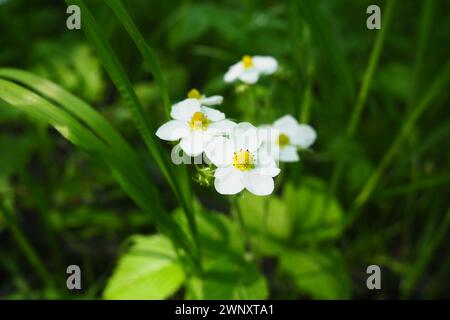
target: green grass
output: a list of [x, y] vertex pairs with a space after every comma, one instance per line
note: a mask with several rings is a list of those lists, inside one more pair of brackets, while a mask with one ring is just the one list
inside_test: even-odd
[[[183, 1], [97, 1], [70, 0], [56, 4], [48, 0], [38, 4], [12, 1], [0, 5], [0, 27], [9, 30], [0, 40], [0, 264], [0, 299], [152, 298], [255, 299], [373, 299], [448, 298], [448, 267], [450, 156], [446, 143], [450, 132], [447, 89], [450, 79], [447, 39], [449, 5], [440, 0], [402, 2], [391, 0], [381, 1], [382, 30], [367, 30], [365, 23], [368, 1]], [[311, 149], [300, 151], [301, 162], [282, 164], [273, 195], [258, 198], [245, 191], [238, 197], [223, 197], [204, 181], [210, 182], [212, 169], [197, 165], [174, 165], [169, 157], [172, 145], [156, 138], [156, 129], [170, 119], [171, 105], [185, 98], [192, 87], [208, 95], [223, 94], [224, 104], [216, 107], [231, 119], [262, 125], [289, 114], [317, 129], [318, 139]], [[279, 70], [251, 87], [224, 83], [222, 74], [245, 54], [274, 56], [280, 64]], [[65, 267], [76, 260], [85, 274], [82, 293], [73, 294], [65, 288]], [[69, 3], [81, 6], [82, 30], [69, 32], [65, 27], [65, 8]], [[383, 291], [367, 291], [365, 269], [370, 264], [381, 265]]]

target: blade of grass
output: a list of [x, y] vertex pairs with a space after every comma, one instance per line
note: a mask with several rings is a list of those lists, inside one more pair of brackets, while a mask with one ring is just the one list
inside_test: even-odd
[[449, 60], [429, 88], [421, 100], [413, 110], [409, 114], [399, 132], [391, 145], [376, 168], [372, 173], [353, 202], [351, 213], [347, 216], [346, 225], [350, 224], [358, 217], [361, 212], [361, 209], [365, 204], [372, 194], [383, 174], [398, 152], [406, 139], [413, 129], [417, 121], [430, 106], [439, 93], [447, 86], [450, 80], [450, 62]]
[[0, 264], [3, 270], [7, 273], [9, 278], [13, 281], [15, 285], [14, 285], [18, 293], [22, 295], [26, 299], [32, 299], [32, 293], [31, 295], [32, 290], [30, 285], [26, 277], [20, 269], [16, 264], [15, 260], [4, 252], [0, 252]]
[[335, 75], [339, 80], [337, 85], [341, 85], [347, 99], [351, 99], [355, 96], [355, 91], [351, 75], [349, 66], [335, 36], [333, 29], [328, 22], [328, 19], [325, 17], [315, 1], [304, 0], [300, 0], [296, 2], [297, 4], [299, 14], [302, 18], [309, 26], [314, 41], [315, 41], [321, 46], [324, 53], [328, 55], [329, 59], [325, 60], [330, 63], [330, 68], [334, 71]]
[[104, 1], [111, 9], [119, 21], [130, 36], [140, 52], [151, 71], [160, 89], [167, 116], [170, 114], [171, 107], [167, 85], [161, 71], [154, 51], [147, 43], [142, 35], [139, 31], [120, 0], [108, 0]]
[[424, 61], [425, 55], [433, 20], [433, 18], [436, 6], [436, 0], [429, 0], [424, 2], [423, 1], [423, 6], [421, 11], [421, 15], [419, 29], [419, 40], [418, 42], [416, 59], [414, 67], [413, 76], [413, 83], [409, 101], [407, 105], [412, 106], [417, 97], [417, 93], [420, 92], [419, 88], [421, 80], [422, 71], [424, 65]]
[[[363, 77], [363, 81], [360, 88], [355, 106], [346, 129], [346, 136], [349, 140], [353, 136], [360, 122], [362, 113], [365, 105], [367, 97], [371, 84], [374, 72], [377, 66], [384, 44], [386, 35], [391, 23], [393, 16], [393, 14], [397, 0], [389, 0], [383, 15], [383, 22], [381, 30], [378, 33], [369, 58], [368, 64]], [[331, 181], [331, 191], [334, 192], [342, 175], [345, 165], [344, 161], [339, 161], [334, 168]]]
[[81, 12], [83, 17], [83, 30], [86, 36], [97, 52], [103, 65], [131, 112], [134, 121], [138, 130], [157, 165], [173, 188], [174, 186], [173, 180], [166, 165], [167, 161], [156, 138], [140, 103], [124, 70], [117, 57], [97, 22], [83, 2], [79, 0], [73, 1], [65, 1], [69, 4], [77, 5], [81, 8]]
[[47, 80], [28, 72], [12, 69], [0, 69], [0, 77], [6, 78], [22, 84], [36, 91], [36, 92], [59, 105], [68, 112], [84, 121], [88, 127], [107, 143], [111, 147], [127, 166], [132, 167], [129, 171], [133, 173], [135, 179], [140, 180], [139, 183], [146, 185], [143, 189], [148, 188], [148, 183], [144, 177], [148, 176], [143, 166], [139, 161], [138, 157], [134, 151], [120, 134], [97, 112], [82, 100], [73, 95], [50, 81]]
[[[83, 0], [66, 0], [67, 4], [79, 5], [83, 18], [83, 30], [86, 36], [97, 52], [106, 70], [131, 112], [134, 122], [152, 157], [171, 187], [190, 221], [189, 226], [195, 240], [194, 241], [196, 256], [199, 256], [198, 234], [194, 226], [194, 216], [191, 203], [192, 199], [191, 194], [183, 194], [180, 188], [186, 185], [186, 181], [177, 181], [175, 172], [181, 171], [170, 165], [170, 161], [160, 144], [154, 133], [156, 130], [150, 126], [141, 104], [118, 58], [107, 39], [101, 28], [85, 4]], [[200, 259], [197, 257], [197, 267], [200, 267]]]
[[444, 239], [450, 226], [450, 209], [448, 209], [443, 219], [436, 229], [429, 232], [429, 239], [425, 239], [417, 251], [417, 259], [404, 278], [401, 287], [401, 295], [403, 299], [409, 299], [415, 288], [433, 257], [439, 245]]
[[289, 31], [292, 52], [292, 56], [296, 70], [294, 80], [294, 84], [297, 88], [299, 92], [303, 89], [300, 84], [302, 69], [307, 68], [304, 77], [303, 94], [301, 102], [297, 99], [295, 100], [295, 104], [299, 106], [297, 113], [300, 123], [308, 123], [310, 118], [310, 113], [312, 98], [312, 90], [315, 65], [314, 56], [312, 53], [311, 38], [311, 33], [308, 26], [304, 23], [300, 23], [297, 5], [297, 1], [289, 0], [288, 3], [288, 18], [290, 33]]
[[151, 214], [159, 230], [169, 236], [177, 247], [181, 247], [185, 252], [194, 269], [196, 261], [191, 251], [191, 244], [180, 227], [166, 211], [161, 202], [161, 198], [156, 189], [150, 182], [142, 171], [136, 170], [136, 166], [130, 164], [132, 157], [117, 151], [106, 144], [92, 132], [87, 129], [65, 111], [30, 91], [10, 81], [0, 79], [0, 106], [16, 108], [42, 121], [51, 125], [61, 133], [68, 140], [91, 154], [99, 154], [111, 170], [115, 178], [132, 199], [142, 208], [145, 213]]
[[410, 157], [406, 157], [399, 159], [396, 163], [396, 175], [392, 175], [388, 177], [389, 179], [385, 179], [384, 183], [388, 183], [391, 180], [399, 177], [405, 174], [408, 170], [407, 166], [411, 161], [411, 159], [417, 159], [424, 156], [424, 155], [433, 150], [433, 148], [439, 147], [439, 144], [446, 140], [450, 134], [450, 120], [440, 125], [437, 125], [432, 132], [431, 132], [420, 142], [416, 144], [414, 150], [411, 150]]
[[42, 260], [39, 256], [18, 225], [13, 213], [4, 205], [3, 201], [0, 201], [0, 212], [3, 216], [7, 226], [9, 229], [19, 248], [23, 253], [30, 264], [36, 271], [40, 277], [45, 286], [50, 289], [54, 289], [55, 285], [54, 281]]
[[394, 10], [397, 0], [389, 0], [383, 15], [383, 24], [381, 29], [378, 33], [369, 60], [367, 67], [364, 74], [363, 80], [357, 99], [356, 103], [346, 130], [349, 137], [353, 136], [360, 122], [361, 116], [372, 81], [374, 72], [377, 66], [384, 45], [387, 32], [389, 30], [393, 15]]
[[309, 67], [308, 70], [308, 77], [305, 88], [303, 98], [302, 97], [301, 109], [300, 122], [303, 123], [309, 123], [311, 116], [311, 107], [313, 96], [313, 83], [314, 71], [315, 67], [313, 62]]
[[413, 193], [413, 192], [421, 190], [434, 188], [449, 184], [450, 184], [450, 174], [439, 174], [437, 176], [409, 183], [404, 185], [393, 187], [383, 191], [380, 195], [375, 198], [380, 199], [385, 199], [402, 195], [409, 193]]
[[48, 80], [29, 72], [16, 69], [0, 68], [0, 77], [6, 79], [19, 83], [37, 93], [41, 96], [59, 105], [72, 115], [77, 118], [99, 137], [110, 146], [114, 148], [123, 155], [127, 155], [130, 160], [130, 164], [136, 165], [135, 169], [140, 170], [143, 176], [145, 171], [142, 166], [138, 163], [138, 157], [134, 151], [125, 140], [106, 120], [106, 119], [85, 102], [59, 86]]
[[[165, 81], [156, 58], [154, 50], [149, 46], [128, 13], [121, 0], [107, 0], [109, 1], [104, 1], [111, 9], [120, 23], [121, 23], [135, 44], [144, 60], [149, 67], [159, 86], [164, 103], [165, 108], [168, 115], [170, 114], [170, 102], [168, 89]], [[196, 225], [193, 206], [191, 201], [192, 197], [189, 178], [185, 167], [178, 167], [177, 174], [180, 178], [175, 185], [179, 188], [178, 192], [187, 217], [190, 229], [193, 234], [194, 241], [199, 254], [200, 256], [200, 247], [198, 237], [198, 233]]]
[[[407, 106], [408, 110], [412, 109], [420, 94], [426, 86], [426, 83], [423, 78], [424, 66], [424, 61], [428, 46], [430, 33], [431, 31], [436, 4], [435, 0], [424, 1], [421, 7], [421, 11], [418, 34], [418, 41], [412, 77], [412, 83], [407, 101]], [[415, 252], [415, 248], [412, 247], [412, 243], [415, 218], [415, 210], [412, 210], [415, 206], [417, 195], [416, 193], [410, 193], [405, 200], [407, 204], [406, 204], [404, 212], [405, 216], [405, 224], [403, 234], [403, 240], [407, 248], [403, 249], [403, 254], [405, 257], [409, 256], [410, 252]], [[410, 180], [415, 180], [418, 171], [415, 162], [416, 157], [413, 156], [404, 158], [409, 160], [408, 162], [409, 166], [404, 169], [409, 169]], [[418, 144], [416, 153], [421, 148]], [[414, 139], [414, 137], [410, 137], [410, 139]]]
[[[436, 0], [431, 0], [429, 1], [423, 2], [423, 7], [420, 22], [416, 59], [414, 67], [412, 86], [410, 97], [408, 101], [408, 110], [414, 107], [413, 101], [417, 101], [417, 95], [419, 92], [419, 87], [422, 80], [422, 71], [427, 45], [435, 10]], [[436, 129], [428, 135], [425, 140], [417, 145], [413, 152], [412, 157], [405, 157], [397, 162], [397, 168], [402, 167], [404, 164], [409, 162], [411, 158], [416, 158], [428, 150], [431, 146], [439, 141], [439, 139], [447, 138], [447, 132], [450, 128], [450, 124], [445, 124], [441, 127]]]
[[35, 91], [40, 95], [62, 107], [73, 116], [80, 119], [93, 132], [111, 147], [128, 165], [133, 167], [132, 171], [136, 178], [142, 178], [148, 176], [144, 167], [135, 152], [118, 132], [97, 112], [90, 106], [82, 100], [50, 81], [28, 72], [15, 69], [0, 69], [0, 77], [14, 81], [23, 85]]

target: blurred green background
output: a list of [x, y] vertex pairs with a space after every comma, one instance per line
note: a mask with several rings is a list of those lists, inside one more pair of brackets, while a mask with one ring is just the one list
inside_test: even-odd
[[[262, 245], [261, 271], [267, 280], [268, 298], [278, 299], [319, 298], [389, 299], [410, 298], [431, 299], [450, 298], [449, 212], [450, 178], [449, 56], [450, 2], [443, 0], [399, 0], [392, 8], [392, 21], [384, 21], [388, 1], [342, 0], [259, 1], [255, 0], [185, 1], [128, 0], [123, 3], [142, 34], [155, 51], [170, 92], [171, 102], [179, 101], [194, 87], [209, 95], [222, 94], [226, 100], [220, 108], [228, 117], [257, 124], [270, 123], [288, 113], [313, 126], [319, 134], [312, 151], [303, 152], [299, 163], [283, 165], [283, 175], [276, 180], [277, 192], [268, 201], [247, 195], [240, 204], [251, 231], [264, 208], [268, 205], [268, 241]], [[15, 224], [7, 223], [5, 212], [0, 217], [0, 299], [100, 298], [123, 247], [123, 240], [134, 234], [149, 234], [155, 231], [154, 225], [117, 184], [103, 163], [73, 146], [54, 130], [14, 109], [0, 108], [0, 201], [9, 203]], [[161, 192], [165, 206], [170, 211], [179, 208], [167, 184], [147, 154], [127, 108], [102, 66], [101, 61], [81, 30], [66, 29], [66, 4], [62, 1], [0, 0], [0, 67], [20, 68], [48, 78], [94, 106], [127, 140], [145, 161], [151, 181]], [[89, 1], [89, 6], [118, 55], [152, 125], [156, 128], [166, 121], [159, 90], [133, 43], [103, 1]], [[279, 72], [256, 85], [258, 113], [254, 110], [242, 88], [223, 83], [223, 75], [230, 65], [238, 61], [244, 54], [273, 55], [280, 63]], [[211, 189], [192, 182], [198, 201], [213, 215], [229, 215], [228, 201]], [[76, 292], [65, 289], [66, 266], [77, 263], [83, 271], [83, 290]], [[368, 30], [366, 8], [371, 4], [380, 5], [382, 12], [382, 30]], [[374, 263], [382, 268], [382, 290], [368, 290], [366, 268]], [[29, 245], [46, 270], [37, 270], [26, 252]], [[360, 106], [362, 111], [359, 123], [352, 129], [349, 121]], [[349, 217], [350, 221], [343, 231], [338, 226]], [[46, 277], [56, 284], [49, 287], [44, 284]], [[184, 297], [178, 291], [173, 297]]]

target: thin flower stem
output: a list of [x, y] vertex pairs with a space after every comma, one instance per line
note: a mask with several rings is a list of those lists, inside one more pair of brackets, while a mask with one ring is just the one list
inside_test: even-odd
[[[384, 45], [386, 35], [392, 20], [394, 10], [397, 0], [390, 0], [387, 4], [383, 18], [382, 28], [378, 33], [374, 46], [371, 52], [368, 64], [364, 74], [363, 81], [358, 94], [357, 100], [346, 130], [346, 135], [347, 139], [353, 136], [360, 122], [363, 109], [366, 104], [366, 101], [373, 77], [374, 72], [376, 68]], [[341, 160], [336, 165], [334, 169], [331, 181], [331, 191], [335, 191], [343, 172], [344, 164]]]
[[0, 204], [0, 212], [4, 217], [6, 224], [10, 230], [11, 233], [18, 246], [23, 253], [26, 257], [28, 261], [37, 272], [44, 284], [48, 288], [55, 288], [54, 282], [47, 269], [42, 261], [18, 225], [12, 213], [6, 207], [1, 201]]
[[232, 206], [234, 210], [231, 210], [233, 214], [235, 219], [238, 221], [244, 241], [244, 247], [246, 251], [247, 252], [254, 253], [251, 243], [250, 237], [243, 218], [241, 209], [239, 203], [239, 195], [235, 195], [237, 196], [232, 196], [231, 199]]
[[247, 88], [248, 101], [249, 105], [248, 107], [252, 110], [251, 112], [252, 120], [255, 121], [260, 117], [260, 113], [261, 109], [256, 106], [256, 97], [255, 92], [254, 85], [250, 85], [248, 89]]
[[304, 94], [302, 101], [301, 108], [300, 123], [308, 123], [310, 119], [311, 110], [312, 92], [312, 78], [309, 78], [305, 89]]
[[307, 73], [306, 87], [305, 88], [302, 100], [301, 107], [300, 122], [303, 123], [308, 123], [310, 119], [311, 115], [312, 94], [313, 86], [313, 81], [315, 70], [315, 62], [313, 58], [311, 56], [311, 60], [308, 66]]
[[261, 227], [259, 235], [259, 245], [262, 246], [264, 245], [264, 241], [266, 237], [267, 233], [267, 227], [269, 212], [269, 198], [267, 197], [268, 198], [264, 199], [263, 213], [261, 219]]

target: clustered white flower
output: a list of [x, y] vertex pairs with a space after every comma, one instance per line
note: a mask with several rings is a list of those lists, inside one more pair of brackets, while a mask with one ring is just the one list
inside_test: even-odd
[[260, 136], [264, 142], [264, 146], [269, 154], [270, 154], [277, 160], [284, 162], [294, 162], [299, 161], [298, 150], [301, 149], [307, 149], [313, 144], [317, 136], [316, 131], [310, 126], [306, 124], [299, 124], [293, 116], [289, 115], [286, 115], [275, 121], [272, 125], [264, 125], [259, 128], [260, 132]]
[[[188, 94], [186, 99], [173, 105], [170, 114], [173, 119], [164, 124], [157, 130], [156, 135], [163, 140], [172, 141], [179, 141], [178, 146], [189, 156], [194, 157], [204, 154], [207, 160], [215, 166], [214, 177], [214, 186], [218, 193], [229, 195], [236, 194], [245, 189], [256, 195], [262, 196], [271, 194], [274, 189], [274, 179], [280, 172], [278, 161], [288, 162], [299, 161], [298, 150], [308, 148], [313, 144], [316, 138], [316, 133], [313, 128], [305, 124], [299, 124], [294, 117], [287, 115], [277, 120], [271, 125], [265, 125], [258, 128], [247, 122], [237, 123], [225, 118], [225, 114], [209, 106], [220, 105], [223, 101], [223, 97], [218, 95], [209, 97], [202, 95], [197, 89], [192, 89]], [[250, 57], [246, 55], [241, 61], [231, 66], [223, 78], [227, 82], [238, 80], [250, 84], [256, 83], [261, 75], [273, 74], [277, 69], [278, 63], [273, 57], [257, 56]]]
[[224, 77], [224, 82], [233, 82], [239, 80], [243, 82], [248, 84], [252, 84], [256, 83], [259, 79], [260, 75], [269, 75], [273, 73], [277, 70], [278, 66], [277, 60], [272, 57], [266, 56], [253, 56], [245, 55], [242, 60], [232, 65], [227, 72]]

